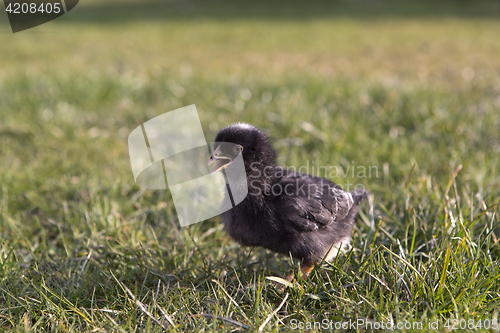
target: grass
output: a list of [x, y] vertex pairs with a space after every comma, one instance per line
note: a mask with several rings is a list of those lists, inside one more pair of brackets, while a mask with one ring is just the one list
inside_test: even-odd
[[[436, 10], [423, 3], [402, 5], [383, 1], [373, 10], [366, 2], [315, 4], [308, 12], [302, 3], [292, 3], [282, 11], [274, 3], [268, 15], [262, 3], [250, 8], [242, 4], [218, 2], [208, 8], [196, 2], [185, 14], [183, 7], [168, 7], [163, 17], [152, 2], [141, 8], [133, 4], [100, 7], [91, 2], [79, 4], [72, 14], [36, 29], [17, 34], [1, 33], [0, 75], [0, 328], [4, 331], [228, 331], [241, 330], [288, 331], [301, 322], [329, 320], [340, 323], [365, 319], [373, 322], [424, 323], [403, 331], [442, 331], [455, 320], [469, 331], [484, 331], [485, 320], [497, 320], [500, 306], [499, 179], [500, 80], [498, 8], [494, 2], [479, 3], [470, 14], [466, 2], [444, 2]], [[372, 174], [328, 175], [342, 185], [362, 184], [374, 194], [371, 202], [363, 204], [353, 234], [353, 250], [316, 271], [297, 288], [278, 291], [266, 277], [286, 275], [291, 269], [298, 270], [298, 264], [261, 249], [242, 248], [230, 240], [217, 218], [181, 229], [169, 191], [142, 191], [134, 184], [127, 148], [127, 135], [139, 124], [161, 113], [196, 103], [207, 140], [211, 141], [220, 128], [235, 121], [247, 121], [270, 133], [283, 165], [299, 167], [303, 165], [374, 168]]]

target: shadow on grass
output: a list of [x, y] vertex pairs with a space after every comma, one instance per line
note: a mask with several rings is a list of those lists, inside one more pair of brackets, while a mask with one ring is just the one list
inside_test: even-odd
[[349, 1], [345, 0], [329, 1], [324, 0], [306, 1], [295, 0], [287, 1], [280, 1], [258, 0], [254, 1], [206, 0], [149, 0], [143, 1], [119, 3], [115, 2], [95, 5], [80, 5], [68, 15], [67, 19], [100, 23], [114, 23], [124, 21], [179, 20], [200, 19], [212, 19], [223, 20], [246, 19], [283, 20], [305, 20], [342, 17], [367, 18], [384, 18], [389, 17], [412, 18], [441, 18], [452, 17], [475, 18], [500, 18], [500, 1], [496, 0], [484, 1], [460, 0], [449, 0], [436, 3], [427, 0], [421, 1], [369, 0], [357, 0]]

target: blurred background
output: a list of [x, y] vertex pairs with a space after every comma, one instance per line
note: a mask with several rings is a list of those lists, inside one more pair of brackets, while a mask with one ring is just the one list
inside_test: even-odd
[[[500, 6], [498, 1], [445, 1], [438, 4], [424, 1], [315, 1], [311, 3], [270, 1], [245, 2], [223, 1], [89, 1], [81, 1], [76, 10], [53, 22], [16, 34], [9, 33], [6, 15], [1, 15], [2, 23], [0, 72], [3, 134], [6, 146], [21, 145], [7, 161], [9, 168], [26, 167], [25, 158], [34, 167], [39, 162], [51, 172], [85, 177], [87, 168], [93, 165], [108, 175], [128, 177], [124, 140], [130, 131], [144, 121], [162, 113], [189, 104], [197, 104], [208, 142], [222, 126], [238, 121], [249, 122], [267, 131], [280, 147], [289, 146], [279, 162], [290, 164], [313, 158], [323, 165], [339, 163], [341, 157], [360, 165], [390, 163], [395, 174], [418, 161], [420, 167], [433, 172], [447, 170], [450, 163], [461, 164], [463, 156], [475, 155], [478, 168], [487, 156], [476, 156], [499, 148], [496, 132], [497, 119], [490, 119], [500, 106], [498, 21]], [[113, 147], [89, 156], [75, 154], [81, 158], [49, 157], [47, 163], [33, 157], [34, 145], [41, 144], [46, 150], [48, 142], [66, 147], [69, 139], [79, 147], [85, 142], [84, 152]], [[21, 143], [14, 133], [31, 138]], [[59, 154], [71, 154], [63, 147]]]
[[[3, 308], [8, 309], [7, 295], [44, 294], [36, 288], [51, 276], [53, 288], [79, 304], [91, 304], [83, 296], [110, 281], [110, 270], [121, 281], [141, 280], [146, 265], [165, 281], [203, 283], [216, 273], [266, 256], [265, 252], [241, 250], [224, 233], [217, 218], [186, 228], [179, 228], [169, 191], [142, 191], [135, 185], [128, 156], [127, 137], [136, 126], [158, 115], [194, 103], [197, 107], [207, 141], [212, 141], [219, 129], [235, 122], [248, 122], [266, 131], [273, 141], [282, 165], [299, 167], [308, 163], [325, 166], [375, 166], [379, 172], [369, 177], [355, 174], [331, 179], [339, 183], [361, 183], [374, 194], [373, 205], [363, 208], [354, 235], [354, 247], [366, 250], [375, 225], [386, 229], [376, 241], [382, 243], [405, 238], [414, 218], [421, 228], [416, 243], [446, 234], [450, 215], [459, 216], [485, 209], [499, 199], [500, 105], [500, 1], [385, 1], [381, 0], [289, 1], [168, 0], [154, 1], [85, 0], [65, 16], [39, 27], [12, 34], [5, 12], [0, 13], [0, 231], [2, 263], [0, 271]], [[450, 178], [459, 165], [463, 166], [456, 180], [455, 203], [441, 201], [450, 189]], [[39, 317], [43, 319], [42, 305], [27, 303], [17, 310], [11, 308], [2, 315], [22, 320], [26, 306], [40, 307]], [[269, 264], [265, 268], [278, 275], [285, 261]], [[98, 299], [107, 299], [107, 289], [97, 289]], [[9, 320], [0, 318], [1, 325], [14, 326]], [[498, 245], [490, 251], [498, 260]], [[207, 263], [218, 263], [212, 273]], [[196, 320], [181, 311], [188, 321]], [[83, 281], [76, 272], [85, 272]]]

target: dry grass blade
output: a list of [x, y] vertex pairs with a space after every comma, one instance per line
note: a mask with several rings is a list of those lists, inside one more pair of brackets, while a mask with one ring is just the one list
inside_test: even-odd
[[212, 279], [211, 281], [217, 284], [219, 287], [223, 292], [230, 300], [235, 306], [239, 311], [242, 316], [244, 316], [247, 321], [251, 321], [250, 320], [246, 315], [245, 312], [241, 309], [240, 305], [234, 299], [220, 283], [216, 280]]
[[392, 292], [392, 290], [388, 287], [386, 283], [374, 275], [368, 272], [367, 273], [367, 274], [381, 284], [387, 291]]
[[173, 326], [175, 326], [174, 322], [164, 309], [157, 303], [157, 296], [159, 291], [161, 280], [158, 280], [157, 290], [155, 295], [154, 296], [154, 302], [158, 308], [162, 313], [167, 321]]
[[283, 306], [287, 299], [288, 299], [289, 293], [287, 293], [284, 298], [280, 304], [272, 313], [268, 315], [264, 321], [259, 327], [259, 332], [262, 332], [264, 328], [274, 315], [276, 315], [280, 310]]
[[294, 288], [294, 284], [282, 278], [274, 276], [269, 276], [265, 278], [267, 279], [274, 282], [284, 285], [291, 288]]
[[250, 328], [250, 327], [242, 323], [241, 323], [229, 318], [218, 316], [213, 315], [208, 313], [203, 313], [195, 316], [199, 317], [201, 317], [200, 316], [208, 318], [221, 320], [230, 324], [236, 326], [246, 329]]
[[405, 184], [406, 190], [407, 191], [408, 191], [413, 175], [416, 167], [416, 163], [415, 165], [414, 163], [411, 171], [407, 179], [406, 186]]
[[161, 322], [150, 313], [146, 308], [135, 296], [124, 284], [120, 282], [121, 285], [124, 289], [135, 302], [139, 309], [155, 322], [158, 325], [164, 328], [164, 329], [168, 329], [169, 326]]

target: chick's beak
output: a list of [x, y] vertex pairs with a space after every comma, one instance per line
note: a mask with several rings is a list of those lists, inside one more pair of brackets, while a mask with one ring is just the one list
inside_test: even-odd
[[209, 159], [208, 165], [212, 165], [210, 164], [215, 163], [214, 165], [211, 173], [212, 175], [221, 170], [227, 167], [232, 162], [232, 158], [225, 156], [223, 156], [221, 151], [220, 146], [213, 152], [213, 154]]

